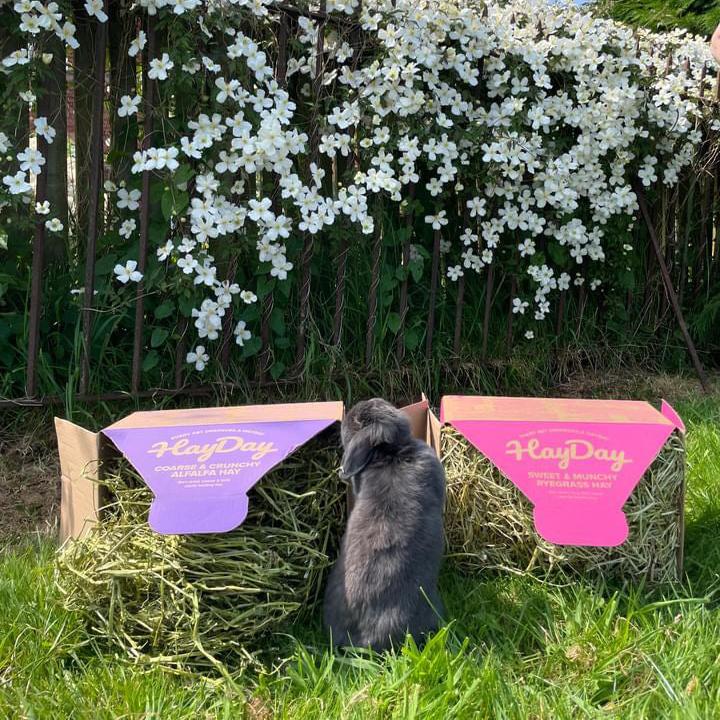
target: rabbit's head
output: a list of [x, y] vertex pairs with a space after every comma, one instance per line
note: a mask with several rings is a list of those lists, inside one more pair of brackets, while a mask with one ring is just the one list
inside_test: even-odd
[[376, 452], [383, 449], [390, 454], [412, 441], [411, 427], [407, 417], [390, 403], [380, 398], [375, 398], [370, 400], [359, 402], [346, 414], [341, 426], [341, 434], [344, 451], [342, 462], [342, 474], [344, 478], [350, 478], [359, 474], [372, 460]]

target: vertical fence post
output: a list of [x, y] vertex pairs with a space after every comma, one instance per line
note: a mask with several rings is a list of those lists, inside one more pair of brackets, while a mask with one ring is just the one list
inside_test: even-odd
[[405, 355], [405, 326], [408, 310], [409, 274], [410, 251], [412, 236], [414, 212], [415, 184], [413, 183], [409, 186], [408, 195], [408, 204], [407, 213], [405, 219], [405, 235], [402, 248], [402, 266], [404, 270], [404, 274], [400, 292], [399, 317], [399, 329], [396, 342], [396, 360], [401, 363]]
[[[270, 339], [270, 324], [274, 306], [274, 295], [272, 289], [263, 299], [260, 328], [261, 349], [258, 359], [258, 379], [260, 383], [264, 383], [271, 366], [272, 351]], [[280, 13], [277, 41], [278, 45], [278, 53], [275, 70], [275, 80], [281, 88], [286, 88], [288, 39], [289, 33], [289, 18], [285, 12]], [[276, 214], [281, 211], [279, 182], [276, 178], [274, 183], [273, 196], [273, 210]]]
[[[43, 215], [36, 215], [36, 221], [32, 249], [31, 291], [29, 317], [28, 342], [28, 351], [26, 371], [26, 397], [35, 398], [37, 391], [37, 361], [39, 356], [40, 340], [40, 323], [42, 304], [45, 252], [45, 221]], [[47, 164], [36, 178], [36, 202], [42, 203], [46, 200], [48, 171]], [[37, 139], [37, 148], [44, 158], [48, 158], [48, 143], [38, 134]], [[49, 113], [46, 107], [46, 96], [42, 95], [38, 101], [38, 115], [47, 117]]]
[[481, 355], [482, 360], [486, 359], [489, 339], [489, 330], [494, 287], [494, 266], [491, 262], [487, 272], [485, 299]]
[[[103, 184], [104, 150], [104, 116], [105, 66], [108, 31], [107, 22], [103, 23], [96, 21], [95, 45], [95, 59], [93, 97], [93, 110], [90, 155], [90, 177], [88, 222], [83, 314], [83, 340], [80, 394], [86, 394], [89, 388], [90, 370], [90, 360], [92, 337], [92, 311], [97, 240], [99, 223], [100, 196]], [[104, 0], [104, 13], [108, 14], [108, 0]]]
[[[138, 269], [144, 277], [137, 283], [135, 305], [135, 315], [133, 345], [131, 390], [134, 395], [139, 392], [142, 367], [142, 351], [143, 347], [145, 274], [147, 258], [150, 211], [150, 170], [144, 170], [142, 176], [142, 192], [140, 212]], [[143, 153], [151, 146], [153, 130], [153, 114], [155, 81], [149, 78], [150, 61], [155, 57], [156, 34], [155, 29], [155, 17], [148, 15], [147, 30], [147, 45], [143, 65], [143, 88], [144, 122], [142, 148]]]
[[372, 251], [372, 267], [369, 291], [368, 312], [366, 327], [366, 339], [365, 362], [367, 368], [371, 366], [374, 346], [375, 330], [377, 319], [378, 291], [382, 259], [383, 233], [383, 207], [382, 202], [378, 202], [378, 211], [374, 234], [374, 241]]
[[[455, 323], [453, 341], [453, 353], [455, 357], [459, 357], [462, 330], [463, 312], [464, 306], [465, 284], [466, 281], [464, 273], [458, 280], [458, 291], [456, 303]], [[462, 211], [463, 225], [463, 230], [469, 229], [469, 210], [466, 206]]]
[[[311, 282], [311, 264], [313, 253], [313, 235], [308, 232], [305, 236], [300, 261], [299, 312], [298, 332], [296, 346], [295, 374], [299, 374], [303, 367], [305, 359], [307, 324], [308, 325]], [[323, 80], [324, 31], [326, 20], [326, 0], [321, 0], [317, 25], [317, 36], [315, 50], [315, 76], [313, 86], [314, 107], [310, 125], [310, 150], [312, 162], [317, 162], [319, 158], [319, 135], [318, 116]]]
[[437, 229], [434, 233], [433, 253], [432, 257], [431, 280], [427, 325], [425, 355], [426, 359], [430, 359], [432, 352], [432, 346], [434, 334], [436, 312], [437, 292], [439, 281], [440, 255], [441, 230]]
[[509, 354], [511, 348], [513, 336], [513, 321], [514, 317], [513, 308], [513, 300], [517, 291], [517, 277], [513, 274], [511, 278], [511, 284], [508, 308], [507, 324], [506, 347]]
[[[332, 344], [336, 347], [340, 346], [342, 339], [342, 333], [345, 305], [345, 293], [348, 257], [349, 253], [349, 233], [344, 232], [341, 234], [337, 260], [335, 299], [335, 309], [333, 319]], [[362, 51], [360, 24], [360, 17], [363, 3], [359, 2], [355, 12], [355, 21], [351, 32], [356, 45], [353, 50], [352, 71], [356, 71]], [[337, 200], [337, 159], [333, 160], [333, 197]], [[356, 170], [360, 171], [360, 160], [357, 147], [353, 145], [352, 156], [352, 161]], [[348, 133], [352, 138], [355, 134], [355, 128], [351, 128]]]

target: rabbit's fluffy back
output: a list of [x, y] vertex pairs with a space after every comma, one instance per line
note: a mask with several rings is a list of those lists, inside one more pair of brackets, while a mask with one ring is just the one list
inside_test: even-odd
[[[374, 431], [370, 459], [354, 479], [355, 503], [350, 515], [339, 558], [330, 575], [325, 600], [325, 622], [336, 645], [349, 644], [381, 650], [404, 639], [408, 632], [417, 639], [437, 627], [438, 617], [443, 611], [437, 588], [437, 579], [443, 552], [443, 529], [442, 518], [445, 488], [444, 471], [434, 452], [426, 443], [412, 438], [404, 415], [384, 401], [367, 401], [374, 404], [371, 413], [359, 413], [365, 420], [359, 422], [353, 412], [348, 413], [347, 420], [353, 426], [344, 428], [343, 441], [346, 452], [368, 423], [373, 424], [373, 412], [381, 412], [384, 431]], [[391, 422], [400, 415], [398, 423]]]

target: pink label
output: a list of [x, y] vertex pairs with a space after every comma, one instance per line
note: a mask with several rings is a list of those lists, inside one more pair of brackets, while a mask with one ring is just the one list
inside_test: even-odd
[[527, 497], [534, 505], [535, 530], [546, 540], [557, 545], [595, 546], [615, 546], [623, 543], [628, 537], [628, 525], [622, 508], [635, 487], [675, 427], [665, 424], [544, 421], [461, 420], [453, 419], [449, 422], [500, 469]]
[[248, 492], [258, 480], [300, 446], [333, 423], [334, 419], [246, 423], [229, 423], [221, 425], [108, 429], [104, 432], [131, 463], [148, 485], [155, 496], [150, 509], [149, 524], [157, 533], [170, 534], [213, 533], [230, 531], [243, 523], [248, 511]]

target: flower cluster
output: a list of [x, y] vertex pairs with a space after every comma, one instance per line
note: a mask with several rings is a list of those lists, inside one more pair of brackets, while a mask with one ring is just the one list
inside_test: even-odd
[[[321, 24], [302, 16], [281, 76], [272, 43], [279, 17], [269, 0], [139, 0], [146, 14], [170, 17], [169, 32], [224, 38], [191, 58], [174, 52], [172, 43], [148, 61], [148, 79], [161, 84], [201, 77], [208, 101], [180, 132], [134, 154], [132, 172], [162, 177], [173, 193], [187, 192], [187, 202], [173, 209], [166, 239], [156, 250], [157, 260], [176, 272], [178, 281], [206, 292], [191, 313], [199, 340], [218, 340], [231, 308], [254, 304], [258, 296], [222, 275], [214, 255], [231, 244], [254, 249], [258, 261], [250, 273], [285, 282], [299, 261], [292, 253], [292, 239], [320, 235], [334, 225], [359, 235], [375, 233], [381, 197], [386, 215], [413, 191], [426, 208], [416, 226], [411, 262], [418, 260], [417, 244], [432, 243], [439, 232], [446, 281], [468, 280], [494, 263], [506, 263], [520, 279], [512, 312], [539, 321], [549, 315], [553, 296], [585, 281], [592, 290], [611, 279], [613, 257], [626, 264], [627, 231], [639, 207], [631, 183], [673, 185], [702, 142], [698, 124], [705, 109], [693, 97], [709, 54], [703, 42], [677, 34], [637, 34], [620, 25], [567, 6], [515, 0], [505, 3], [420, 0], [327, 0], [326, 10], [343, 22]], [[21, 0], [14, 5], [30, 45], [1, 60], [6, 70], [33, 61], [34, 37], [52, 31], [70, 47], [77, 47], [73, 24], [64, 20], [55, 3]], [[44, 171], [45, 159], [29, 146], [16, 152], [17, 166], [2, 178], [8, 194], [30, 196], [32, 176]], [[129, 240], [138, 230], [139, 189], [113, 186], [120, 235]], [[351, 15], [368, 41], [361, 50], [338, 30]], [[138, 281], [141, 277], [132, 259], [114, 269], [119, 283]], [[123, 96], [116, 111], [121, 118], [137, 114], [143, 97]], [[199, 345], [186, 358], [201, 371], [209, 360], [205, 345]], [[89, 0], [84, 8], [100, 22], [107, 21], [101, 0]], [[127, 51], [134, 59], [146, 46], [147, 34], [140, 30]], [[233, 329], [240, 346], [253, 337], [243, 319]], [[52, 142], [46, 118], [37, 118], [34, 132]], [[0, 151], [8, 151], [8, 138], [0, 133]], [[308, 129], [308, 116], [319, 130]]]

